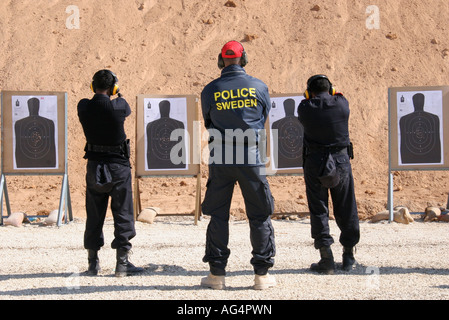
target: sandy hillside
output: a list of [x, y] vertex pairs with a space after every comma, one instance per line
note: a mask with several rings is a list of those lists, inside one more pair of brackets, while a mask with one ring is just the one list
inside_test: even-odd
[[[448, 85], [449, 49], [448, 28], [449, 2], [445, 0], [361, 1], [352, 0], [304, 1], [233, 0], [231, 5], [225, 1], [199, 0], [118, 0], [114, 1], [68, 0], [0, 0], [0, 90], [67, 91], [68, 98], [69, 177], [74, 215], [84, 217], [84, 184], [85, 162], [82, 158], [85, 140], [76, 113], [76, 104], [80, 99], [91, 96], [89, 85], [94, 71], [108, 67], [118, 75], [122, 92], [134, 110], [126, 125], [127, 134], [133, 141], [135, 132], [136, 96], [140, 94], [194, 94], [199, 96], [203, 86], [219, 75], [216, 58], [222, 45], [232, 39], [242, 41], [250, 59], [247, 72], [265, 81], [273, 93], [302, 92], [309, 75], [324, 72], [348, 98], [352, 109], [350, 128], [356, 154], [353, 165], [361, 217], [369, 217], [385, 208], [387, 200], [388, 170], [388, 87]], [[411, 172], [402, 171], [395, 174], [395, 205], [406, 205], [413, 211], [423, 211], [427, 204], [446, 205], [448, 173], [441, 171]], [[7, 176], [12, 211], [24, 211], [31, 215], [41, 210], [52, 210], [58, 206], [61, 177], [38, 177]], [[196, 180], [189, 178], [164, 179], [144, 179], [140, 181], [143, 205], [161, 207], [165, 213], [193, 212]], [[302, 177], [269, 177], [279, 212], [298, 212], [307, 210]], [[380, 9], [380, 29], [367, 29], [367, 7], [373, 3]], [[65, 9], [75, 4], [80, 10], [80, 29], [68, 29], [65, 22], [70, 15]], [[242, 212], [241, 195], [235, 194], [233, 208], [234, 213]], [[203, 166], [203, 195], [207, 176], [207, 167]]]

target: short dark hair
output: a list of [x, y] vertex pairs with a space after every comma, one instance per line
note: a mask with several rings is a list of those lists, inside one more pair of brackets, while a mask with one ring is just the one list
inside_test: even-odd
[[329, 80], [325, 79], [317, 79], [310, 84], [310, 91], [316, 94], [323, 92], [329, 92], [330, 90], [330, 84]]
[[111, 88], [113, 86], [114, 82], [114, 78], [112, 74], [112, 73], [107, 70], [101, 70], [97, 72], [96, 72], [94, 76], [93, 75], [93, 80], [95, 84], [95, 87], [102, 90], [106, 90]]
[[241, 58], [239, 57], [235, 58], [223, 58], [223, 60], [228, 62], [229, 66], [231, 64], [241, 64], [240, 61], [241, 63]]

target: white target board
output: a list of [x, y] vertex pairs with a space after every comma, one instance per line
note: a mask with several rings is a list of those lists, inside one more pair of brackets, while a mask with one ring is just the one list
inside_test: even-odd
[[136, 153], [137, 176], [172, 175], [196, 175], [199, 171], [199, 162], [195, 160], [194, 156], [198, 143], [194, 143], [194, 139], [199, 138], [198, 133], [194, 133], [195, 125], [199, 125], [197, 99], [195, 96], [146, 95], [145, 95], [139, 95], [137, 98], [136, 136], [137, 134]]
[[65, 156], [66, 99], [66, 93], [56, 92], [22, 92], [4, 91], [2, 95], [2, 172], [7, 173], [65, 173]]
[[296, 93], [291, 94], [270, 94], [271, 103], [271, 107], [268, 120], [266, 126], [268, 140], [267, 155], [268, 162], [266, 168], [268, 174], [303, 174], [303, 145], [304, 129], [298, 118], [297, 110], [300, 103], [304, 98], [303, 94]]
[[399, 170], [438, 169], [443, 169], [448, 167], [449, 161], [447, 151], [445, 147], [444, 141], [448, 139], [449, 130], [445, 129], [444, 123], [449, 123], [449, 87], [443, 86], [439, 87], [421, 87], [389, 88], [389, 126], [390, 170]]

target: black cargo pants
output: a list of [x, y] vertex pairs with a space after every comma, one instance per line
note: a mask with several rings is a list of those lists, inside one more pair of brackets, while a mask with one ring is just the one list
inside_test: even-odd
[[271, 215], [274, 209], [274, 202], [266, 176], [260, 174], [261, 167], [231, 167], [209, 166], [209, 176], [206, 193], [202, 206], [202, 213], [212, 216], [207, 229], [205, 254], [203, 261], [209, 263], [211, 273], [215, 275], [225, 275], [225, 270], [230, 253], [228, 246], [229, 236], [229, 222], [231, 202], [235, 183], [238, 182], [243, 196], [250, 229], [250, 240], [253, 249], [251, 263], [256, 274], [264, 275], [274, 264], [275, 249], [274, 232], [271, 221]]
[[109, 198], [111, 198], [111, 207], [114, 223], [114, 237], [111, 246], [114, 249], [122, 248], [127, 250], [131, 249], [131, 245], [130, 241], [136, 234], [133, 207], [132, 187], [131, 178], [131, 167], [116, 163], [104, 163], [93, 161], [88, 161], [87, 165], [86, 182], [86, 209], [87, 215], [86, 226], [84, 236], [84, 246], [86, 249], [99, 250], [104, 244], [103, 227], [108, 205]]
[[332, 200], [334, 215], [338, 226], [341, 231], [339, 241], [343, 246], [351, 247], [356, 245], [359, 241], [360, 236], [358, 212], [354, 191], [354, 184], [350, 159], [346, 151], [342, 150], [343, 151], [331, 153], [335, 161], [336, 169], [339, 176], [339, 182], [335, 187], [329, 188], [323, 187], [318, 177], [322, 172], [328, 154], [321, 152], [313, 152], [305, 155], [304, 170], [304, 175], [306, 187], [306, 192], [310, 213], [312, 238], [314, 239], [314, 245], [316, 249], [326, 246], [330, 246], [334, 241], [330, 233], [329, 222], [329, 192]]

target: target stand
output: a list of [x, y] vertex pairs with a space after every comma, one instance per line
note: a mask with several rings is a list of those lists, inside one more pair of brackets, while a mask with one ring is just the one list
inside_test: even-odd
[[[0, 209], [0, 225], [3, 225], [3, 218], [11, 215], [11, 208], [7, 185], [6, 176], [40, 176], [44, 175], [53, 176], [62, 176], [62, 183], [58, 211], [57, 226], [61, 226], [65, 222], [73, 221], [68, 174], [67, 147], [67, 93], [63, 92], [3, 91], [1, 95], [1, 107], [2, 111], [1, 122], [2, 127], [1, 146]], [[4, 202], [6, 207], [7, 216], [3, 215]], [[26, 215], [31, 218], [41, 216]]]
[[[134, 184], [134, 194], [135, 192], [134, 201], [134, 207], [135, 219], [137, 219], [137, 215], [142, 211], [142, 205], [140, 197], [140, 193], [139, 178], [157, 178], [172, 177], [176, 176], [137, 176], [136, 174]], [[201, 175], [199, 172], [197, 175], [192, 177], [196, 178], [197, 183], [196, 188], [195, 203], [195, 207], [193, 215], [194, 217], [194, 223], [196, 226], [201, 218]], [[185, 213], [158, 213], [157, 216], [190, 216], [193, 214]], [[189, 177], [187, 176], [181, 176], [184, 177]]]
[[[449, 122], [449, 86], [436, 86], [432, 87], [414, 87], [388, 88], [389, 117], [388, 121], [389, 131], [389, 145], [388, 200], [389, 222], [393, 222], [394, 195], [393, 197], [394, 176], [393, 171], [441, 171], [449, 169], [449, 155], [445, 147], [444, 140], [449, 141], [449, 130], [445, 130], [444, 124]], [[449, 210], [449, 196], [445, 207]], [[414, 214], [422, 214], [425, 212], [410, 212]]]
[[[200, 146], [201, 128], [199, 119], [198, 98], [193, 95], [137, 95], [136, 133], [136, 166], [134, 182], [134, 206], [135, 220], [142, 209], [142, 205], [140, 196], [141, 190], [138, 179], [149, 178], [162, 178], [191, 177], [196, 178], [195, 213], [158, 213], [157, 216], [194, 216], [194, 222], [196, 226], [201, 216], [201, 183], [200, 160]], [[171, 159], [173, 150], [179, 150], [183, 150], [173, 154], [176, 155], [182, 154], [182, 161], [173, 164]], [[172, 135], [176, 135], [176, 139], [172, 139]]]
[[[68, 175], [64, 173], [62, 180], [62, 184], [60, 196], [60, 200], [58, 210], [58, 216], [56, 225], [59, 227], [63, 225], [63, 219], [65, 224], [73, 221], [73, 215], [72, 211]], [[0, 183], [0, 225], [3, 225], [3, 219], [11, 215], [11, 209], [7, 187], [6, 179], [6, 175], [2, 173]], [[5, 205], [7, 210], [7, 214], [5, 217], [3, 214], [3, 198], [5, 201]], [[32, 218], [43, 217], [41, 216], [31, 215], [27, 215], [28, 218]]]

